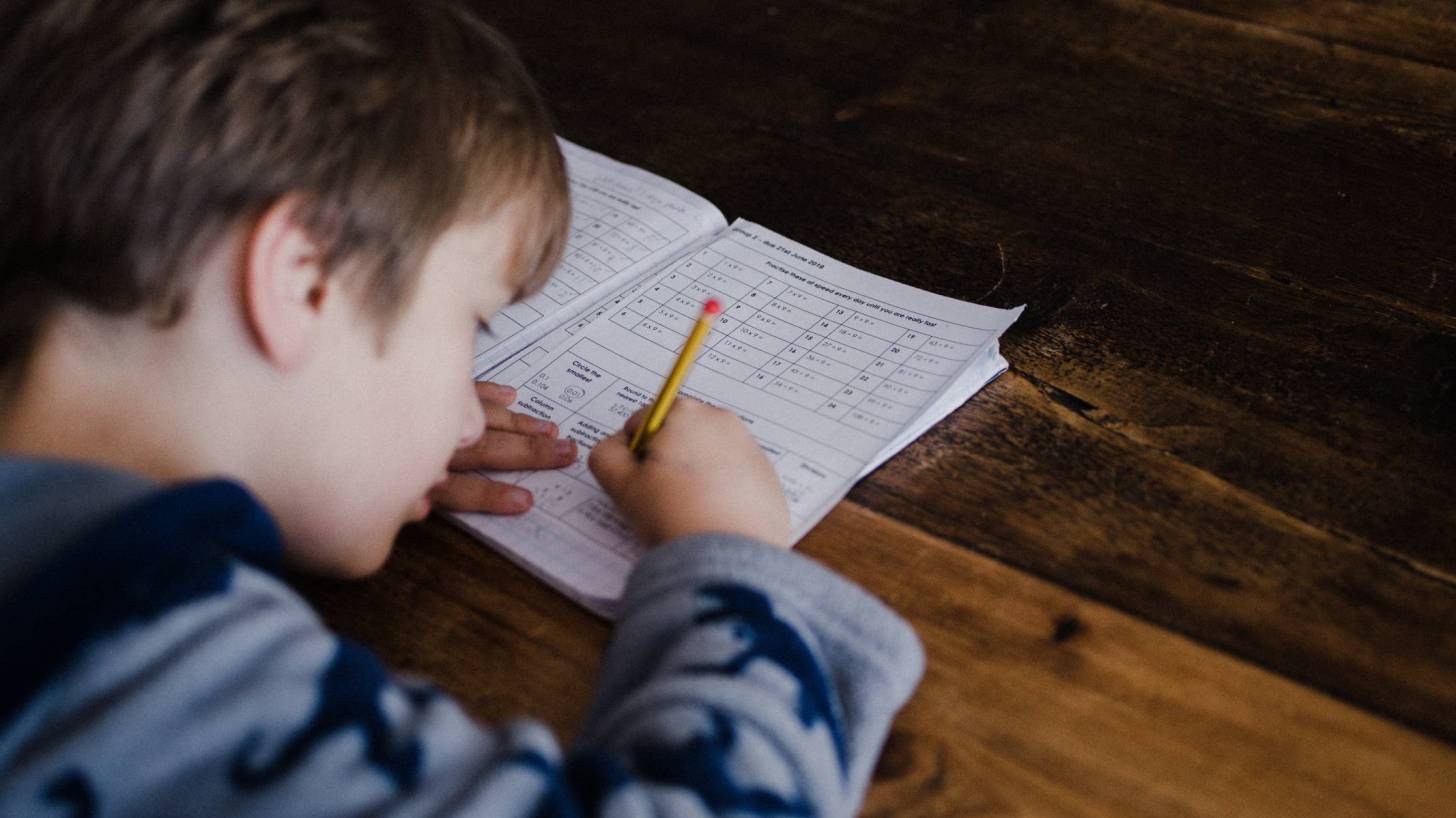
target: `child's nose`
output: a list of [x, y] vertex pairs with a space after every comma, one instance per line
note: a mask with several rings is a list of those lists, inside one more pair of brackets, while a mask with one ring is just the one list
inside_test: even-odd
[[472, 382], [468, 391], [466, 415], [457, 448], [468, 446], [478, 441], [483, 437], [485, 429], [485, 414]]

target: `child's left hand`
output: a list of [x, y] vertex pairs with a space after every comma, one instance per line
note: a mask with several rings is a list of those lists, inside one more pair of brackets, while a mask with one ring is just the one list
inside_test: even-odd
[[559, 468], [572, 463], [577, 457], [576, 442], [559, 438], [557, 425], [506, 409], [516, 401], [516, 389], [494, 383], [480, 382], [475, 387], [486, 416], [485, 432], [477, 442], [456, 451], [449, 465], [450, 473], [446, 481], [432, 489], [430, 496], [432, 504], [446, 510], [510, 514], [522, 513], [531, 507], [534, 498], [527, 489], [466, 472], [476, 469], [514, 470]]

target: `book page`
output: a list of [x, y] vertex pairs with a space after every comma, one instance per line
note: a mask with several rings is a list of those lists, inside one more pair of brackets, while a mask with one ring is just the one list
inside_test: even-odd
[[860, 271], [742, 219], [716, 241], [614, 297], [612, 310], [530, 348], [490, 373], [491, 379], [519, 388], [515, 410], [553, 421], [581, 446], [581, 460], [561, 471], [491, 473], [490, 477], [532, 489], [538, 501], [528, 514], [512, 517], [460, 514], [458, 521], [588, 608], [609, 616], [632, 565], [644, 550], [584, 464], [598, 440], [617, 431], [631, 413], [654, 399], [707, 298], [718, 298], [724, 307], [682, 392], [737, 413], [772, 461], [788, 498], [795, 540], [817, 523], [860, 477], [907, 444], [1005, 368], [996, 339], [1021, 314], [945, 298]]
[[541, 292], [501, 310], [490, 322], [490, 331], [481, 330], [476, 339], [474, 369], [476, 376], [543, 337], [555, 328], [582, 315], [607, 294], [700, 244], [727, 227], [722, 213], [708, 201], [673, 182], [560, 139], [571, 187], [572, 224], [562, 261]]

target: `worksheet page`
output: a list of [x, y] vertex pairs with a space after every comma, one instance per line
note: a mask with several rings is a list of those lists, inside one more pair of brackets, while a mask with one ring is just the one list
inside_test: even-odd
[[577, 319], [602, 298], [629, 281], [703, 243], [727, 227], [722, 213], [710, 202], [671, 181], [591, 151], [564, 140], [559, 140], [567, 165], [571, 188], [572, 216], [570, 235], [562, 261], [541, 292], [503, 309], [491, 320], [489, 332], [482, 330], [476, 338], [474, 372], [476, 376], [540, 339], [560, 323]]
[[600, 439], [617, 431], [634, 411], [653, 400], [707, 299], [718, 298], [723, 308], [682, 392], [738, 413], [774, 464], [789, 501], [795, 540], [808, 531], [862, 476], [967, 398], [1004, 368], [996, 339], [1021, 313], [971, 304], [924, 292], [854, 268], [741, 219], [712, 243], [643, 281], [615, 294], [606, 307], [528, 348], [486, 375], [520, 390], [515, 410], [556, 422], [581, 448], [581, 461], [561, 471], [490, 473], [491, 478], [519, 484], [535, 492], [535, 508], [521, 516], [458, 515], [459, 521], [492, 541], [515, 560], [596, 612], [608, 615], [642, 546], [586, 468], [586, 455]]

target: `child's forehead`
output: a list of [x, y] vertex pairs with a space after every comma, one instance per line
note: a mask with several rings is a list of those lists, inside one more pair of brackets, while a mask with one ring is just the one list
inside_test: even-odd
[[513, 298], [526, 287], [528, 260], [533, 251], [529, 227], [532, 203], [521, 196], [515, 196], [503, 202], [471, 209], [455, 220], [437, 242], [436, 247], [450, 253], [458, 262], [475, 271], [470, 280], [476, 283], [477, 296], [495, 298], [503, 284]]
[[482, 252], [490, 252], [496, 261], [495, 283], [504, 280], [508, 285], [508, 301], [518, 301], [540, 290], [563, 254], [571, 222], [571, 198], [564, 166], [554, 142], [549, 142], [550, 155], [537, 156], [535, 161], [507, 163], [481, 169], [466, 204], [455, 218], [454, 225], [483, 240]]
[[559, 195], [546, 184], [523, 184], [494, 202], [473, 208], [457, 222], [475, 226], [488, 235], [494, 249], [502, 254], [503, 268], [511, 284], [514, 302], [540, 289], [561, 255], [570, 228], [571, 212], [569, 195]]

